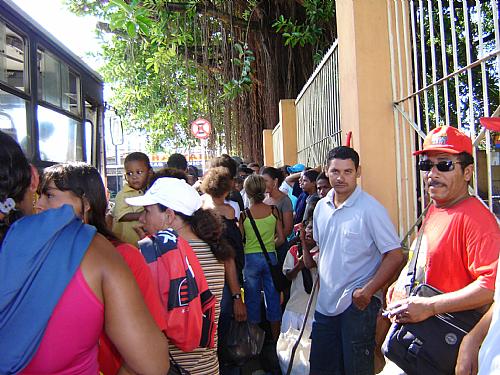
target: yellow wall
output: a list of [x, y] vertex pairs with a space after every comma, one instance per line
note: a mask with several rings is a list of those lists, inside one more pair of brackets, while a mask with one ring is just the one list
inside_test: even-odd
[[[393, 96], [401, 97], [402, 93], [393, 93], [391, 70], [390, 32], [389, 28], [388, 7], [393, 3], [380, 0], [336, 0], [336, 12], [338, 35], [341, 127], [342, 131], [342, 143], [345, 143], [347, 132], [352, 131], [351, 145], [360, 153], [362, 172], [360, 183], [363, 189], [375, 197], [388, 211], [393, 222], [402, 234], [409, 224], [402, 213], [413, 209], [408, 203], [404, 204], [402, 195], [414, 194], [414, 189], [408, 182], [408, 177], [397, 173], [397, 158], [403, 159], [408, 155], [402, 155], [397, 143], [402, 134], [393, 109]], [[281, 100], [280, 105], [280, 122], [275, 130], [274, 150], [285, 164], [295, 164], [297, 159], [297, 133], [294, 100]], [[401, 90], [407, 90], [411, 82], [402, 82]], [[411, 162], [407, 162], [408, 171], [412, 168]], [[406, 136], [410, 135], [410, 130], [405, 128]], [[398, 184], [408, 190], [398, 189]], [[273, 163], [279, 162], [275, 155]], [[411, 107], [404, 110], [411, 111]]]
[[394, 119], [392, 104], [392, 91], [390, 61], [389, 36], [386, 1], [378, 0], [339, 0], [336, 4], [336, 12], [339, 41], [339, 65], [341, 116], [341, 125], [343, 136], [352, 130], [352, 146], [359, 152], [362, 166], [362, 176], [360, 182], [364, 190], [371, 194], [385, 206], [396, 225], [398, 216], [397, 188]]
[[[293, 165], [297, 163], [297, 134], [296, 117], [295, 100], [291, 99], [285, 99], [279, 101], [279, 122], [273, 130], [264, 130], [263, 133], [264, 140], [266, 143], [266, 137], [270, 137], [269, 146], [264, 143], [264, 159], [265, 165], [277, 167], [280, 167], [286, 164]], [[267, 146], [270, 150], [265, 150]]]
[[284, 100], [280, 100], [279, 107], [279, 116], [282, 129], [283, 153], [283, 164], [293, 165], [297, 163], [297, 147], [296, 120], [295, 99], [286, 99]]
[[264, 161], [264, 165], [269, 166], [270, 166], [274, 165], [273, 144], [273, 138], [272, 134], [273, 130], [271, 129], [265, 129], [263, 132], [263, 141]]

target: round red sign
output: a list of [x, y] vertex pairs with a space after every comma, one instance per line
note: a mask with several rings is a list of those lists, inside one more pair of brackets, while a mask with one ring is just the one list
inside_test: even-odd
[[199, 118], [197, 119], [191, 123], [191, 131], [193, 135], [197, 138], [202, 139], [207, 139], [210, 135], [211, 129], [211, 125], [209, 121], [203, 118]]

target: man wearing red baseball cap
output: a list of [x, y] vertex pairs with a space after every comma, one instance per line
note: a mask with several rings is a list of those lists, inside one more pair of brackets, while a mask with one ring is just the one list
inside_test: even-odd
[[[474, 169], [473, 146], [470, 138], [460, 130], [450, 126], [442, 126], [434, 129], [426, 137], [423, 144], [423, 149], [414, 153], [420, 157], [418, 165], [427, 187], [431, 203], [423, 224], [423, 233], [417, 260], [416, 281], [420, 283], [426, 283], [443, 292], [443, 294], [431, 297], [413, 297], [401, 299], [402, 282], [396, 283], [391, 303], [388, 307], [389, 315], [397, 323], [417, 323], [437, 314], [474, 309], [490, 304], [493, 300], [500, 243], [500, 232], [498, 224], [492, 213], [475, 197], [469, 195], [468, 186], [472, 178]], [[399, 279], [404, 280], [409, 270], [404, 269]]]

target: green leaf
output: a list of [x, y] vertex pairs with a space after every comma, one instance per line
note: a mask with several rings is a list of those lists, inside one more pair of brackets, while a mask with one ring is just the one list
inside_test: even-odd
[[149, 36], [150, 34], [150, 29], [148, 25], [142, 22], [137, 21], [139, 22], [137, 24], [139, 28], [146, 36]]
[[120, 8], [126, 12], [129, 13], [133, 12], [132, 11], [131, 7], [126, 3], [122, 0], [110, 0], [110, 5], [114, 5]]
[[148, 17], [144, 15], [136, 15], [136, 20], [139, 22], [143, 23], [149, 27], [152, 27], [153, 25], [153, 21]]
[[243, 47], [240, 45], [242, 44], [236, 43], [235, 42], [234, 47], [238, 54], [242, 54], [243, 52]]
[[136, 36], [136, 26], [133, 22], [129, 21], [128, 21], [126, 25], [127, 33], [131, 38], [135, 38]]

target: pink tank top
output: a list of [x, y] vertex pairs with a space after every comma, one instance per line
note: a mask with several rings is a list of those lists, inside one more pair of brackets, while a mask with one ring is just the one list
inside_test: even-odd
[[88, 285], [79, 268], [58, 302], [50, 319], [38, 350], [30, 363], [21, 373], [25, 375], [38, 374], [53, 374], [96, 375], [99, 371], [97, 358], [98, 350], [98, 339], [103, 329], [104, 315], [104, 306], [98, 299]]

